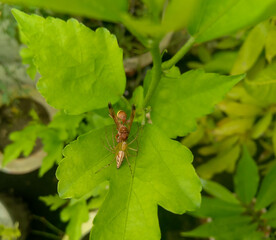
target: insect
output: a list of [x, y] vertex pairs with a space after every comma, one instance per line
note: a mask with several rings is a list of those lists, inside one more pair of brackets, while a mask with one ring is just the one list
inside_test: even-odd
[[129, 155], [128, 150], [131, 150], [136, 152], [139, 150], [129, 147], [129, 145], [130, 145], [136, 140], [137, 136], [132, 140], [128, 144], [127, 142], [133, 121], [135, 116], [135, 112], [136, 110], [135, 105], [132, 105], [132, 109], [130, 118], [127, 121], [127, 115], [124, 111], [120, 110], [115, 115], [115, 112], [110, 102], [108, 105], [110, 118], [111, 117], [114, 121], [116, 126], [117, 132], [115, 139], [117, 144], [115, 147], [114, 136], [112, 136], [113, 143], [112, 147], [108, 140], [106, 137], [107, 144], [108, 142], [108, 147], [105, 146], [108, 151], [115, 154], [115, 156], [113, 160], [108, 164], [96, 172], [96, 173], [100, 171], [104, 168], [108, 167], [112, 164], [115, 159], [116, 161], [116, 165], [118, 170], [119, 169], [125, 159], [126, 159], [130, 169], [132, 175], [132, 171], [128, 156]]

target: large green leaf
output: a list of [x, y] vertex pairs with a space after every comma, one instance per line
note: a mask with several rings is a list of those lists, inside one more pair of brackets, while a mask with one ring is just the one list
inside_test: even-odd
[[271, 104], [276, 103], [276, 61], [273, 61], [272, 63], [268, 65], [265, 69], [261, 70], [258, 74], [255, 75], [254, 79], [249, 79], [245, 81], [245, 87], [248, 93], [259, 101], [265, 104]]
[[268, 173], [263, 180], [259, 191], [257, 197], [255, 208], [258, 210], [259, 210], [266, 207], [276, 200], [276, 187], [275, 189], [276, 181], [276, 166], [274, 166]]
[[46, 19], [35, 15], [28, 15], [17, 10], [13, 10], [14, 15], [19, 24], [20, 30], [27, 42], [25, 42], [34, 54], [34, 62], [38, 70], [42, 77], [39, 81], [37, 85], [40, 92], [46, 99], [48, 103], [58, 109], [62, 109], [71, 114], [77, 114], [107, 106], [108, 102], [116, 102], [124, 92], [126, 82], [123, 65], [122, 51], [118, 46], [115, 36], [111, 35], [106, 29], [100, 28], [94, 32], [75, 20], [71, 19], [66, 22], [50, 17]]
[[[92, 239], [118, 239], [122, 240], [151, 239], [160, 239], [160, 233], [157, 216], [157, 204], [170, 211], [181, 214], [188, 210], [191, 211], [198, 207], [200, 203], [200, 195], [201, 185], [192, 165], [191, 166], [192, 156], [190, 151], [178, 142], [169, 139], [155, 125], [146, 125], [145, 128], [140, 130], [138, 142], [138, 155], [135, 157], [129, 157], [133, 174], [131, 174], [126, 159], [118, 170], [114, 164], [100, 171], [97, 171], [114, 159], [114, 155], [109, 153], [105, 147], [105, 135], [112, 145], [112, 133], [113, 126], [97, 129], [79, 137], [78, 139], [67, 146], [64, 152], [65, 158], [61, 161], [57, 171], [57, 177], [59, 180], [58, 189], [60, 196], [64, 198], [73, 197], [79, 198], [89, 192], [96, 186], [105, 180], [109, 180], [110, 186], [108, 194], [94, 221], [94, 226], [91, 235]], [[135, 148], [135, 141], [132, 146]], [[131, 130], [135, 133], [135, 128]]]
[[266, 19], [271, 16], [276, 15], [276, 4], [275, 0], [251, 0], [249, 3], [248, 0], [223, 0], [225, 1], [217, 0], [201, 0], [198, 8], [190, 22], [189, 26], [189, 30], [190, 34], [196, 38], [196, 42], [202, 42], [214, 39], [234, 32], [245, 27], [253, 25]]
[[115, 21], [119, 21], [121, 13], [127, 12], [128, 6], [128, 0], [117, 0], [115, 5], [113, 0], [90, 0], [92, 1], [82, 0], [75, 1], [73, 0], [49, 0], [45, 1], [35, 0], [4, 0], [3, 2], [14, 4], [20, 4], [28, 6], [33, 6], [45, 8], [49, 8], [55, 11], [76, 15], [80, 15], [98, 19], [102, 20]]
[[178, 136], [183, 136], [192, 131], [196, 128], [196, 119], [212, 112], [214, 107], [234, 85], [244, 77], [244, 75], [232, 76], [227, 76], [211, 73], [206, 73], [202, 70], [192, 70], [180, 75], [180, 73], [176, 73], [175, 67], [166, 75], [162, 77], [156, 90], [150, 102], [152, 109], [152, 113], [151, 115], [153, 123], [157, 125], [166, 132], [169, 137], [174, 138]]
[[241, 158], [238, 164], [236, 173], [234, 179], [235, 187], [235, 191], [238, 197], [243, 203], [248, 204], [249, 204], [251, 200], [252, 200], [256, 193], [258, 188], [259, 180], [258, 168], [255, 162], [251, 157], [246, 147], [243, 147], [243, 153]]
[[269, 26], [267, 22], [263, 22], [254, 27], [250, 32], [244, 42], [240, 50], [237, 58], [234, 64], [233, 68], [231, 72], [233, 74], [240, 74], [245, 72], [250, 69], [257, 60], [263, 49], [265, 44]]

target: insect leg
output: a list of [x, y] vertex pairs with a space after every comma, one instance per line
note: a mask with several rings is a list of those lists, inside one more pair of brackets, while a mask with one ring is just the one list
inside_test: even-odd
[[130, 118], [128, 122], [128, 127], [129, 133], [135, 116], [136, 108], [134, 104], [132, 106], [132, 110]]
[[132, 170], [131, 165], [127, 156], [127, 155], [126, 153], [125, 157], [127, 161], [129, 168], [132, 176], [133, 178], [133, 174]]
[[111, 119], [112, 117], [116, 125], [117, 129], [121, 128], [120, 127], [120, 124], [115, 113], [113, 108], [111, 104], [112, 103], [108, 103], [109, 112]]

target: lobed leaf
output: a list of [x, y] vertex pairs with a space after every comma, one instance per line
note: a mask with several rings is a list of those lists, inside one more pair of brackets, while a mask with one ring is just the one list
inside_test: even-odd
[[25, 36], [27, 46], [29, 47], [34, 54], [34, 62], [38, 70], [42, 77], [37, 84], [37, 88], [49, 104], [59, 109], [63, 109], [70, 114], [78, 114], [95, 109], [103, 108], [110, 102], [115, 103], [124, 92], [126, 81], [124, 72], [122, 51], [118, 46], [115, 36], [111, 35], [105, 28], [98, 28], [95, 32], [86, 27], [75, 20], [71, 19], [66, 22], [59, 19], [48, 17], [47, 19], [34, 15], [29, 15], [14, 9], [13, 13], [19, 25], [21, 34]]
[[[196, 128], [196, 119], [212, 112], [214, 107], [234, 85], [242, 79], [245, 75], [231, 76], [224, 76], [212, 73], [206, 73], [202, 70], [192, 70], [180, 75], [180, 72], [176, 73], [176, 69], [171, 69], [169, 73], [162, 77], [156, 90], [149, 104], [152, 108], [152, 112], [151, 116], [153, 123], [160, 127], [170, 138], [174, 138], [178, 136], [183, 136], [192, 131]], [[175, 72], [172, 76], [171, 72]]]
[[276, 4], [274, 0], [266, 0], [262, 1], [256, 0], [251, 0], [249, 5], [248, 0], [227, 0], [223, 1], [217, 0], [199, 0], [198, 8], [189, 23], [188, 29], [190, 34], [195, 37], [197, 43], [208, 41], [222, 36], [227, 35], [249, 26], [253, 25], [266, 19], [276, 14]]
[[[104, 146], [105, 132], [108, 140], [112, 145], [112, 126], [105, 128], [97, 129], [79, 137], [78, 139], [67, 146], [64, 151], [65, 158], [60, 163], [57, 172], [57, 178], [59, 179], [58, 190], [61, 197], [66, 198], [71, 197], [80, 198], [100, 183], [108, 180], [110, 183], [109, 191], [94, 221], [94, 226], [91, 235], [91, 239], [123, 239], [127, 240], [146, 239], [160, 239], [160, 233], [157, 216], [157, 204], [170, 211], [180, 214], [193, 210], [199, 206], [201, 185], [199, 180], [191, 164], [192, 159], [192, 155], [190, 151], [179, 143], [169, 139], [154, 125], [146, 125], [139, 134], [139, 141], [138, 156], [134, 157], [129, 157], [133, 173], [133, 178], [125, 159], [122, 166], [118, 169], [113, 164], [107, 168], [103, 169], [99, 171], [102, 167], [114, 160], [114, 155], [109, 153]], [[136, 132], [135, 128], [131, 130]]]
[[259, 179], [258, 168], [255, 162], [251, 157], [246, 147], [244, 145], [242, 156], [237, 166], [237, 170], [234, 179], [235, 187], [235, 191], [238, 197], [243, 203], [248, 204], [249, 204], [255, 195], [257, 191], [259, 182]]

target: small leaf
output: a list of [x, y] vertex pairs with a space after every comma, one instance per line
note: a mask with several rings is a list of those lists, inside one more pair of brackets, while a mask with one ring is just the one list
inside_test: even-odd
[[226, 202], [234, 204], [239, 204], [239, 202], [229, 190], [223, 186], [216, 182], [208, 180], [201, 179], [202, 186], [205, 191], [215, 197]]
[[272, 120], [272, 113], [270, 112], [268, 112], [253, 126], [251, 136], [253, 139], [257, 139], [258, 138], [262, 135], [264, 134], [264, 133], [268, 128]]
[[276, 204], [274, 203], [268, 210], [268, 211], [264, 213], [261, 217], [261, 218], [266, 220], [268, 225], [269, 225], [275, 228], [276, 226]]
[[55, 211], [56, 210], [68, 202], [67, 200], [61, 199], [56, 193], [56, 195], [40, 196], [39, 199], [40, 200], [44, 202], [47, 206], [49, 206], [51, 211]]
[[274, 61], [270, 64], [256, 75], [255, 75], [254, 79], [249, 79], [245, 81], [245, 87], [247, 91], [249, 94], [260, 102], [266, 104], [271, 104], [276, 103], [276, 61]]
[[254, 25], [276, 14], [276, 5], [274, 0], [266, 0], [262, 1], [256, 0], [251, 0], [249, 5], [248, 0], [227, 0], [223, 1], [217, 0], [201, 0], [198, 5], [198, 9], [196, 10], [194, 15], [191, 20], [188, 29], [190, 34], [196, 38], [196, 42], [203, 42], [207, 41], [226, 35], [230, 34], [246, 27]]
[[276, 200], [276, 187], [275, 189], [276, 181], [276, 166], [274, 166], [268, 173], [265, 177], [261, 184], [260, 189], [258, 193], [255, 208], [257, 210], [259, 210], [268, 206], [274, 201]]
[[113, 0], [100, 0], [102, 1], [96, 0], [90, 1], [80, 0], [76, 1], [72, 0], [49, 0], [45, 1], [35, 0], [4, 0], [4, 2], [12, 4], [25, 5], [30, 7], [34, 7], [34, 6], [42, 8], [51, 9], [58, 12], [64, 13], [68, 13], [74, 15], [81, 16], [85, 16], [90, 18], [94, 18], [102, 20], [115, 21], [120, 21], [120, 14], [127, 12], [128, 6], [128, 0], [116, 0], [116, 4], [114, 4]]
[[202, 218], [207, 218], [212, 217], [210, 218], [224, 217], [235, 216], [239, 215], [243, 213], [245, 209], [240, 205], [239, 204], [226, 202], [217, 198], [212, 198], [203, 196], [201, 205], [199, 209], [188, 214], [190, 214], [190, 215]]
[[14, 9], [13, 13], [19, 24], [20, 30], [25, 37], [27, 45], [35, 55], [34, 62], [38, 70], [42, 77], [38, 82], [37, 87], [49, 104], [59, 109], [64, 109], [67, 113], [74, 114], [78, 114], [107, 106], [108, 102], [117, 102], [124, 91], [126, 82], [124, 70], [123, 66], [122, 51], [118, 46], [115, 36], [111, 35], [105, 28], [98, 28], [95, 32], [86, 27], [75, 20], [71, 19], [66, 22], [50, 17], [46, 19], [35, 15], [29, 15]]
[[270, 63], [275, 56], [276, 54], [276, 41], [275, 43], [276, 35], [276, 23], [275, 25], [276, 17], [272, 18], [270, 24], [267, 37], [266, 39], [265, 48], [266, 51], [265, 52], [266, 58]]
[[[94, 221], [94, 226], [91, 234], [91, 238], [100, 239], [124, 239], [128, 240], [145, 239], [160, 239], [160, 233], [157, 215], [157, 204], [170, 211], [181, 214], [187, 211], [191, 211], [199, 206], [201, 185], [191, 163], [192, 159], [192, 155], [190, 151], [178, 142], [169, 139], [155, 125], [146, 125], [144, 129], [140, 130], [138, 142], [139, 142], [138, 157], [129, 157], [133, 173], [132, 177], [126, 160], [118, 170], [112, 163], [112, 165], [95, 174], [101, 168], [112, 161], [114, 162], [114, 155], [109, 153], [104, 146], [104, 138], [103, 133], [106, 132], [109, 142], [112, 143], [112, 133], [113, 126], [93, 130], [86, 134], [79, 137], [78, 139], [67, 146], [64, 151], [65, 158], [60, 163], [56, 175], [59, 180], [58, 189], [60, 196], [64, 198], [73, 197], [80, 198], [100, 183], [108, 180], [110, 183], [109, 191]], [[132, 131], [136, 131], [135, 127]]]
[[170, 77], [170, 71], [175, 71], [174, 68], [169, 71], [168, 75], [162, 77], [156, 90], [150, 102], [152, 109], [152, 115], [151, 115], [153, 123], [159, 126], [170, 138], [174, 138], [178, 136], [183, 136], [192, 131], [196, 128], [196, 119], [212, 112], [214, 107], [234, 85], [244, 77], [244, 75], [232, 76], [224, 76], [212, 73], [206, 73], [201, 70], [195, 70], [189, 71], [181, 75], [174, 74]]
[[227, 151], [223, 152], [222, 151], [219, 155], [205, 163], [199, 166], [196, 170], [199, 175], [203, 178], [206, 179], [210, 179], [214, 174], [219, 173], [223, 171], [233, 172], [235, 167], [235, 164], [240, 154], [240, 146], [236, 144], [234, 147]]
[[234, 179], [235, 187], [235, 191], [238, 197], [243, 203], [248, 204], [249, 204], [255, 195], [257, 191], [259, 182], [259, 179], [258, 168], [255, 162], [251, 157], [246, 147], [243, 147], [243, 151], [242, 156], [237, 166], [237, 170]]
[[233, 74], [239, 74], [244, 73], [250, 69], [257, 60], [262, 51], [264, 47], [267, 35], [268, 29], [268, 22], [263, 22], [254, 27], [249, 33], [242, 46], [240, 50], [237, 58], [231, 72]]
[[222, 101], [222, 102], [218, 104], [219, 109], [226, 113], [227, 113], [228, 116], [241, 117], [253, 117], [260, 114], [262, 110], [261, 108], [255, 105], [251, 104], [241, 103], [230, 101]]

